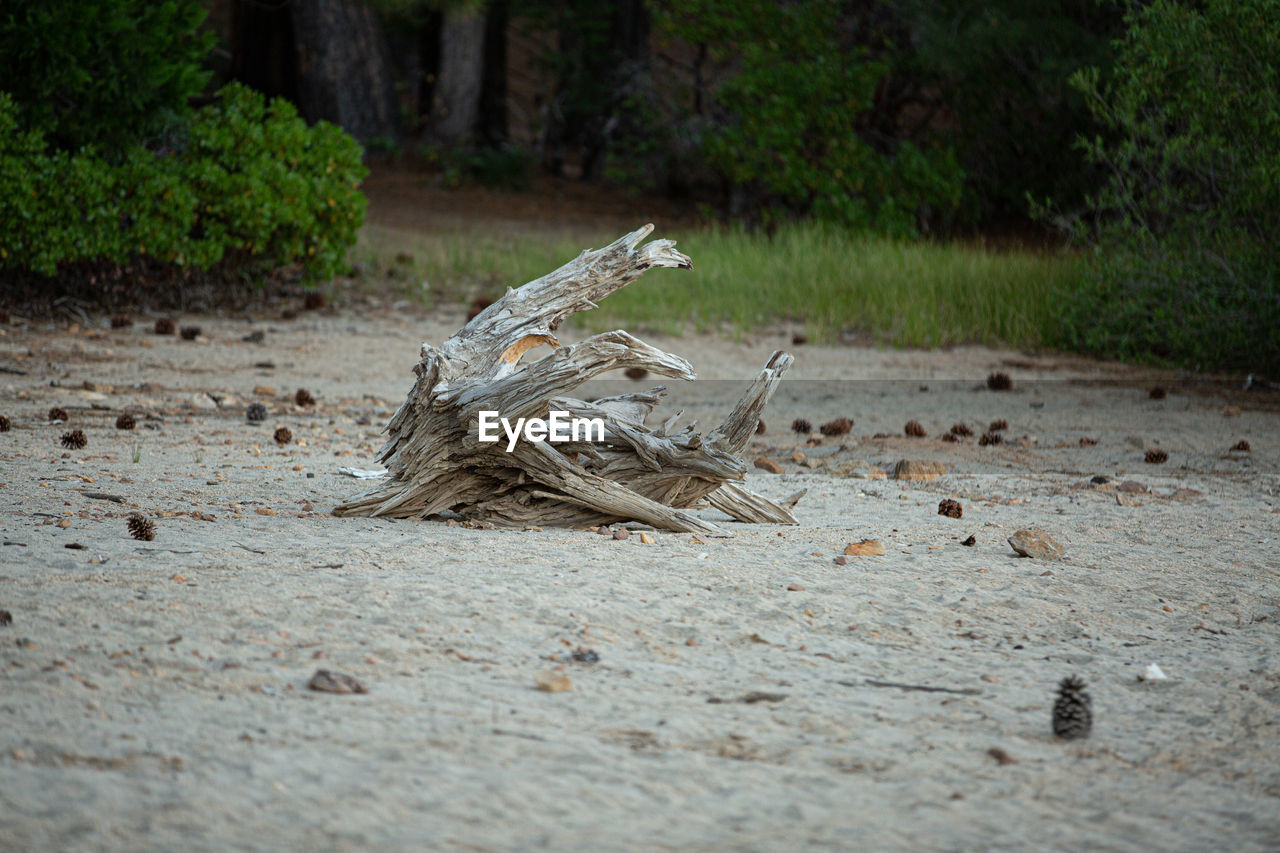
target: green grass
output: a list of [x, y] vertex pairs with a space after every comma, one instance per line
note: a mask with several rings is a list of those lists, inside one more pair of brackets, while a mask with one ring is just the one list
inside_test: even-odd
[[[1082, 267], [1071, 255], [1024, 250], [996, 251], [968, 245], [900, 242], [872, 236], [853, 235], [816, 226], [799, 226], [779, 231], [773, 238], [714, 227], [673, 235], [681, 249], [693, 259], [694, 270], [656, 270], [602, 302], [600, 309], [577, 317], [588, 330], [622, 327], [676, 333], [686, 330], [743, 332], [784, 320], [803, 325], [815, 341], [836, 339], [845, 332], [885, 344], [926, 347], [975, 342], [1020, 347], [1051, 345], [1061, 338], [1056, 322], [1063, 305], [1080, 286]], [[405, 268], [406, 284], [426, 300], [462, 300], [500, 295], [507, 284], [517, 285], [547, 273], [588, 247], [600, 247], [619, 235], [552, 235], [529, 232], [501, 237], [458, 233], [418, 239], [414, 245], [396, 250], [414, 255]], [[392, 232], [371, 232], [362, 239], [361, 251], [386, 270]]]

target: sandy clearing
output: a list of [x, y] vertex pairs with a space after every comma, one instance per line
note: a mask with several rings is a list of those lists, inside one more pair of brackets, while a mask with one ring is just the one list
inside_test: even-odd
[[[372, 467], [381, 426], [407, 390], [419, 342], [443, 338], [461, 318], [347, 310], [288, 322], [200, 317], [204, 342], [157, 338], [146, 330], [4, 329], [0, 364], [26, 373], [0, 375], [0, 408], [15, 424], [0, 440], [0, 575], [0, 607], [14, 616], [0, 635], [0, 839], [12, 849], [721, 849], [837, 848], [1272, 849], [1280, 843], [1279, 420], [1273, 396], [1196, 385], [1181, 377], [1074, 359], [962, 347], [945, 353], [800, 346], [756, 450], [784, 463], [782, 476], [751, 469], [749, 485], [772, 495], [808, 488], [795, 528], [727, 526], [733, 536], [696, 544], [689, 535], [657, 534], [654, 546], [577, 531], [470, 530], [438, 523], [326, 518], [328, 508], [361, 488], [336, 467]], [[712, 424], [786, 334], [733, 342], [703, 337], [654, 342], [689, 358], [705, 379], [671, 390], [670, 406]], [[1097, 722], [1090, 740], [1066, 744], [1051, 737], [1048, 716], [1056, 681], [1074, 671], [1090, 681]], [[831, 469], [856, 459], [886, 468], [902, 457], [943, 461], [950, 473], [928, 484], [844, 478]], [[1015, 558], [1004, 538], [1023, 526], [1042, 526], [1067, 547], [1068, 560], [1050, 564]], [[807, 448], [785, 426], [799, 415], [818, 423], [841, 414], [856, 420], [852, 436]], [[935, 440], [954, 421], [980, 429], [999, 417], [1011, 425], [999, 448]], [[373, 690], [349, 697], [307, 691], [306, 680], [321, 666], [360, 676]], [[161, 518], [154, 543], [128, 539], [123, 517], [135, 508]], [[834, 565], [841, 547], [864, 536], [884, 540], [887, 555]], [[573, 691], [550, 694], [533, 689], [537, 671], [557, 668], [570, 675]], [[126, 406], [155, 415], [130, 434], [111, 427]], [[1014, 375], [1013, 393], [982, 391], [983, 377], [999, 368]], [[84, 451], [63, 451], [56, 439], [74, 425], [89, 435]], [[259, 398], [273, 408], [263, 425], [245, 424], [243, 405]], [[288, 404], [298, 386], [320, 398], [314, 413]], [[1128, 478], [1149, 487], [1117, 504], [1115, 484]], [[942, 497], [961, 500], [962, 520], [936, 515]], [[1143, 464], [1144, 450], [1158, 445], [1171, 455], [1165, 466]], [[1159, 662], [1169, 682], [1138, 682], [1147, 663]], [[42, 421], [53, 404], [72, 412], [66, 428]], [[931, 438], [899, 438], [906, 420], [920, 420]], [[277, 449], [269, 433], [288, 424], [298, 442]], [[873, 686], [872, 681], [946, 688], [942, 693]], [[780, 701], [738, 702], [753, 690], [785, 695]], [[578, 647], [598, 652], [598, 664], [566, 659]], [[1018, 763], [1000, 765], [987, 752], [1004, 748]], [[824, 467], [793, 464], [796, 447]], [[86, 497], [86, 490], [121, 495], [123, 503]], [[1226, 452], [1240, 438], [1253, 445], [1249, 455]], [[266, 333], [260, 346], [239, 340], [254, 329]], [[1148, 399], [1151, 384], [1167, 386], [1166, 400]], [[1096, 474], [1113, 482], [1075, 489]]]

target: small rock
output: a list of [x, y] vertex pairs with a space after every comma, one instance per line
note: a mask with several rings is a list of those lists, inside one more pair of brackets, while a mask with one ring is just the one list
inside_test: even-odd
[[885, 550], [883, 544], [880, 540], [868, 539], [864, 539], [857, 542], [851, 543], [844, 548], [844, 554], [850, 556], [876, 556], [885, 554]]
[[804, 453], [799, 451], [793, 451], [791, 455], [791, 459], [793, 463], [798, 464], [802, 464], [806, 458]]
[[612, 534], [613, 539], [618, 540], [626, 540], [629, 536], [629, 532], [625, 529], [620, 528], [613, 531]]
[[836, 565], [841, 565], [839, 566], [847, 565], [850, 561], [848, 556], [841, 555], [841, 556], [836, 557], [834, 561]]
[[260, 385], [256, 385], [253, 390], [253, 394], [258, 396], [273, 397], [276, 393], [276, 389], [274, 386]]
[[1017, 531], [1008, 540], [1010, 546], [1021, 556], [1037, 559], [1054, 560], [1062, 559], [1066, 551], [1044, 531], [1033, 528]]
[[765, 456], [761, 456], [756, 459], [754, 463], [755, 467], [769, 472], [775, 474], [779, 474], [783, 473], [782, 467], [777, 461]]
[[787, 589], [789, 591], [805, 591], [806, 588], [802, 585], [793, 582], [793, 583], [788, 584]]
[[994, 747], [989, 749], [987, 754], [992, 758], [1000, 765], [1009, 765], [1018, 763], [1017, 759], [1013, 758], [1007, 751], [999, 747]]
[[537, 689], [544, 692], [563, 692], [572, 690], [572, 685], [568, 676], [564, 673], [548, 670], [537, 672], [535, 677]]
[[1140, 494], [1148, 491], [1147, 486], [1139, 481], [1127, 480], [1117, 486], [1117, 491], [1132, 494]]
[[1129, 493], [1124, 493], [1117, 491], [1115, 497], [1117, 505], [1128, 507], [1138, 507], [1144, 504], [1131, 494]]
[[360, 693], [368, 693], [369, 689], [365, 683], [352, 676], [337, 672], [321, 669], [316, 671], [308, 683], [309, 688], [317, 691], [343, 694]]
[[966, 547], [972, 547], [976, 545], [976, 540], [975, 536], [971, 535], [964, 540], [959, 544]]
[[72, 520], [69, 518], [63, 518], [58, 521], [56, 526], [63, 529], [69, 529], [72, 525]]
[[201, 392], [193, 394], [188, 398], [187, 403], [191, 408], [200, 409], [217, 409], [217, 402], [206, 393]]
[[894, 480], [919, 481], [927, 481], [935, 479], [946, 474], [946, 467], [941, 463], [929, 460], [904, 460], [898, 461], [893, 470], [893, 476]]

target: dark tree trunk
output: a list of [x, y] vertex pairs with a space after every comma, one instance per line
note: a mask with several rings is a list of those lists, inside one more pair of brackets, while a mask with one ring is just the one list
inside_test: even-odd
[[467, 143], [476, 129], [484, 70], [485, 16], [468, 8], [445, 8], [441, 30], [441, 50], [438, 76], [434, 89], [431, 129], [430, 134], [434, 142], [445, 147], [455, 147]]
[[232, 78], [270, 97], [283, 97], [295, 103], [298, 98], [297, 73], [297, 57], [291, 10], [286, 6], [269, 6], [248, 2], [236, 2], [231, 12], [231, 30], [230, 45], [232, 54], [229, 71]]
[[484, 46], [483, 77], [479, 108], [478, 136], [483, 143], [490, 146], [499, 146], [508, 140], [507, 108], [507, 61], [506, 32], [509, 19], [509, 3], [505, 0], [495, 0], [488, 6]]
[[304, 117], [310, 121], [324, 119], [339, 125], [360, 141], [396, 135], [395, 95], [388, 47], [379, 21], [371, 9], [353, 0], [294, 0], [291, 4], [297, 57], [298, 105]]

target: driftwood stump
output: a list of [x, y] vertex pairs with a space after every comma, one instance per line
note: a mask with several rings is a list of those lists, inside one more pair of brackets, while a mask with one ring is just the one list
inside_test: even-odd
[[[763, 409], [792, 358], [776, 351], [723, 423], [704, 437], [689, 427], [674, 429], [674, 417], [652, 428], [645, 423], [665, 388], [587, 402], [568, 395], [583, 382], [605, 371], [634, 366], [677, 379], [696, 378], [687, 360], [657, 349], [620, 330], [601, 334], [562, 348], [553, 334], [562, 321], [628, 284], [652, 267], [692, 268], [690, 260], [665, 239], [639, 245], [654, 229], [648, 225], [599, 250], [587, 251], [558, 270], [512, 291], [476, 316], [439, 348], [423, 343], [415, 384], [387, 427], [389, 437], [378, 458], [389, 470], [385, 481], [335, 508], [334, 515], [424, 518], [450, 510], [470, 520], [505, 525], [586, 525], [635, 520], [668, 530], [717, 533], [718, 527], [686, 510], [710, 505], [743, 522], [796, 523], [790, 511], [799, 494], [780, 505], [741, 486], [747, 466], [736, 457], [754, 432]], [[604, 439], [559, 443], [520, 440], [508, 453], [506, 436], [494, 444], [479, 441], [480, 412], [497, 412], [514, 424], [519, 417], [547, 418], [552, 411], [568, 412], [573, 418], [598, 418], [604, 422]], [[535, 362], [521, 364], [523, 354], [544, 343], [557, 349]]]

